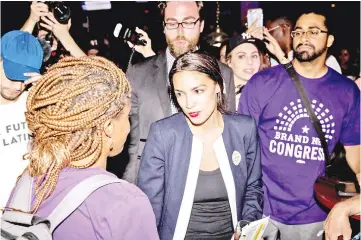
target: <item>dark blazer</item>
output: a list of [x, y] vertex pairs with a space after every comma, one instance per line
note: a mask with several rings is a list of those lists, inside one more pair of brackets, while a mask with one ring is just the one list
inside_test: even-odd
[[[129, 163], [126, 168], [123, 179], [135, 184], [139, 166], [139, 160], [145, 144], [151, 124], [156, 121], [171, 115], [171, 105], [168, 90], [168, 80], [166, 54], [163, 53], [147, 59], [143, 62], [130, 66], [126, 73], [127, 77], [131, 84], [132, 89], [131, 98], [131, 127], [129, 147]], [[226, 94], [226, 106], [228, 111], [235, 112], [235, 90], [232, 70], [226, 65], [219, 63], [220, 69], [225, 82], [224, 83]]]
[[[147, 142], [141, 158], [141, 162], [138, 179], [138, 186], [149, 198], [155, 214], [159, 234], [161, 239], [184, 239], [184, 235], [188, 225], [190, 211], [193, 203], [195, 187], [197, 180], [201, 155], [202, 143], [197, 147], [197, 140], [192, 134], [182, 112], [161, 120], [152, 124]], [[257, 129], [254, 119], [245, 115], [223, 115], [224, 129], [218, 145], [216, 140], [213, 146], [219, 163], [221, 172], [226, 186], [232, 213], [232, 221], [235, 228], [237, 221], [242, 219], [252, 221], [262, 218], [263, 193], [261, 183], [261, 168]], [[225, 157], [229, 161], [224, 161]]]

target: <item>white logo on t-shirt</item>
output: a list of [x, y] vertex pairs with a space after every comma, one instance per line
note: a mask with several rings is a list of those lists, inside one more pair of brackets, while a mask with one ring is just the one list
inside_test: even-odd
[[[274, 126], [275, 134], [269, 145], [269, 151], [278, 155], [289, 157], [296, 160], [296, 163], [305, 164], [307, 160], [313, 160], [324, 161], [324, 155], [320, 140], [317, 136], [309, 136], [311, 129], [314, 130], [312, 123], [308, 122], [305, 124], [294, 126], [299, 119], [306, 118], [310, 118], [300, 98], [295, 101], [290, 102], [289, 106], [285, 106], [281, 112], [279, 113]], [[325, 134], [326, 141], [333, 139], [333, 136], [335, 132], [335, 124], [333, 116], [328, 109], [321, 103], [316, 100], [312, 100], [311, 105], [321, 125], [323, 133]]]

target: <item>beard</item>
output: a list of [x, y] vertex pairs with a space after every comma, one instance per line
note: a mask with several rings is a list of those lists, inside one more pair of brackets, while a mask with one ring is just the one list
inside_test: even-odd
[[[167, 36], [166, 39], [167, 43], [170, 51], [173, 56], [178, 57], [183, 54], [190, 51], [194, 50], [196, 48], [199, 38], [199, 33], [197, 36], [191, 39], [188, 39], [183, 36], [179, 36], [179, 35], [174, 39], [169, 39]], [[182, 45], [178, 45], [174, 42], [181, 40], [188, 42], [186, 44]]]
[[[316, 50], [314, 46], [309, 44], [299, 44], [296, 48], [294, 52], [295, 52], [295, 58], [300, 62], [310, 62], [316, 59], [322, 55], [323, 53], [327, 51], [327, 47], [325, 44], [324, 48], [321, 49], [317, 51]], [[304, 50], [300, 51], [296, 50], [302, 45], [306, 45], [312, 48], [314, 50], [311, 52], [310, 53]]]

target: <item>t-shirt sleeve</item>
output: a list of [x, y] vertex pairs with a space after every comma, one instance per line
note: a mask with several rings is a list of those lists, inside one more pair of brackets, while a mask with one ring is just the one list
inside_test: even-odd
[[240, 101], [238, 107], [238, 113], [252, 116], [256, 121], [257, 125], [258, 125], [260, 113], [261, 113], [261, 109], [258, 98], [258, 94], [260, 94], [257, 90], [256, 84], [258, 81], [259, 76], [258, 75], [254, 75], [245, 86], [241, 94]]
[[128, 206], [116, 209], [110, 213], [109, 217], [113, 218], [117, 215], [118, 223], [116, 219], [113, 220], [115, 221], [110, 229], [111, 235], [114, 237], [111, 239], [127, 239], [131, 240], [135, 239], [150, 240], [155, 240], [159, 239], [156, 225], [155, 216], [149, 201], [147, 197], [134, 197]]
[[124, 187], [112, 184], [96, 191], [97, 196], [93, 197], [91, 201], [87, 205], [95, 235], [96, 235], [97, 239], [112, 240], [122, 239], [127, 240], [139, 239], [148, 240], [159, 239], [156, 225], [155, 216], [148, 198], [140, 189], [133, 185], [127, 183]]
[[348, 113], [344, 119], [343, 119], [341, 132], [340, 141], [346, 146], [360, 145], [360, 91], [355, 84], [352, 95], [352, 100]]

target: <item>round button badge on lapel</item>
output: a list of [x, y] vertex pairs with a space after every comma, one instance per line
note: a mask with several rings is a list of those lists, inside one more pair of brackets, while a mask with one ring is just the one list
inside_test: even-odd
[[235, 165], [238, 166], [241, 161], [241, 155], [238, 151], [234, 151], [232, 154], [232, 160]]

